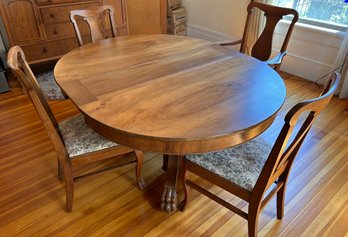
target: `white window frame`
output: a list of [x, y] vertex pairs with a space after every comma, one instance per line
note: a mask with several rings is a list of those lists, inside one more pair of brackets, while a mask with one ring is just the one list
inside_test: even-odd
[[[298, 22], [303, 24], [311, 26], [315, 26], [338, 31], [345, 32], [348, 30], [348, 25], [337, 24], [335, 23], [323, 21], [315, 19], [307, 18], [299, 16], [299, 18]], [[285, 20], [291, 20], [291, 17], [284, 17]], [[272, 3], [270, 4], [273, 4], [273, 0]]]
[[[336, 23], [322, 21], [314, 19], [307, 18], [301, 17], [300, 16], [298, 22], [306, 25], [315, 26], [330, 29], [344, 32], [348, 30], [348, 26], [343, 25], [339, 24], [334, 24]], [[288, 20], [287, 18], [284, 19]], [[289, 18], [290, 20], [290, 17]]]

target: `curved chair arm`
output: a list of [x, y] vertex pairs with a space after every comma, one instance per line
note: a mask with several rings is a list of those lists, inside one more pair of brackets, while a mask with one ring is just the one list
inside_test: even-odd
[[230, 46], [240, 44], [242, 43], [242, 39], [240, 39], [240, 40], [228, 42], [224, 41], [219, 41], [214, 43], [221, 45], [222, 46]]
[[277, 65], [281, 64], [281, 63], [283, 59], [286, 54], [286, 50], [285, 52], [280, 52], [273, 58], [266, 61], [266, 65], [267, 64], [271, 66], [273, 65]]

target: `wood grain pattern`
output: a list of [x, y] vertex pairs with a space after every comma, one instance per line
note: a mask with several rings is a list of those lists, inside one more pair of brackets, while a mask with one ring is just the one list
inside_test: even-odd
[[4, 24], [7, 30], [7, 35], [12, 45], [15, 43], [18, 44], [24, 44], [39, 41], [44, 39], [45, 35], [43, 27], [41, 20], [39, 11], [36, 6], [35, 1], [31, 0], [20, 0], [16, 1], [10, 0], [3, 0], [0, 4], [0, 10]]
[[143, 35], [110, 39], [84, 46], [64, 56], [55, 66], [55, 78], [62, 88], [85, 115], [87, 124], [97, 132], [120, 144], [140, 150], [169, 154], [167, 178], [161, 200], [161, 208], [168, 212], [176, 211], [177, 205], [176, 183], [179, 164], [183, 155], [221, 149], [241, 143], [258, 135], [271, 125], [285, 98], [285, 86], [279, 75], [268, 66], [248, 56], [234, 52], [206, 41], [191, 38], [165, 35]]
[[[62, 236], [85, 235], [144, 236], [246, 236], [247, 228], [245, 220], [220, 205], [193, 191], [189, 209], [169, 215], [159, 210], [159, 200], [162, 194], [162, 188], [165, 177], [161, 168], [162, 156], [147, 153], [144, 160], [143, 175], [148, 185], [143, 192], [134, 187], [134, 171], [132, 167], [127, 167], [111, 172], [80, 180], [76, 184], [76, 201], [73, 212], [68, 214], [63, 210], [65, 198], [64, 185], [58, 181], [55, 174], [56, 168], [55, 152], [39, 119], [31, 103], [16, 83], [11, 83], [11, 92], [0, 94], [0, 235], [5, 237], [10, 236]], [[348, 118], [344, 111], [347, 107], [347, 102], [334, 98], [315, 123], [300, 151], [300, 159], [295, 160], [286, 193], [285, 206], [285, 215], [282, 221], [277, 221], [275, 209], [276, 203], [273, 198], [261, 214], [259, 220], [259, 236], [297, 237], [295, 236], [344, 237], [348, 235], [348, 198], [347, 194], [348, 172]], [[316, 96], [319, 92], [318, 88], [313, 84], [283, 73], [287, 89], [287, 98], [274, 123], [263, 135], [266, 140], [273, 142], [284, 122], [284, 115], [296, 102]], [[79, 112], [70, 100], [49, 103], [59, 122]], [[197, 177], [195, 181], [213, 191], [217, 191], [222, 198], [229, 199], [235, 206], [247, 208], [246, 203], [238, 199]], [[182, 190], [179, 186], [178, 199], [182, 200]]]
[[167, 0], [149, 0], [145, 1], [141, 0], [127, 0], [127, 9], [128, 19], [129, 33], [133, 35], [142, 34], [158, 34], [163, 33], [163, 34], [167, 32]]
[[69, 53], [58, 62], [54, 71], [56, 80], [61, 87], [87, 117], [87, 122], [93, 129], [107, 137], [127, 146], [143, 150], [171, 154], [184, 154], [216, 150], [235, 145], [251, 138], [265, 130], [272, 122], [276, 113], [283, 103], [286, 94], [284, 83], [276, 72], [259, 61], [252, 58], [206, 41], [184, 37], [164, 35], [142, 35], [109, 39], [84, 46]]

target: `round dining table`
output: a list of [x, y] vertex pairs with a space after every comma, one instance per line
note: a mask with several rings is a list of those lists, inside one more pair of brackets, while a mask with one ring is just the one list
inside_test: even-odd
[[119, 144], [140, 150], [164, 154], [167, 159], [166, 179], [160, 205], [164, 211], [171, 212], [177, 210], [177, 200], [176, 187], [181, 159], [184, 155], [214, 151], [237, 145], [257, 136], [270, 126], [285, 100], [286, 94], [285, 84], [279, 74], [263, 62], [251, 57], [208, 41], [183, 36], [163, 35], [134, 35], [107, 39], [85, 45], [70, 52], [62, 57], [55, 66], [54, 73], [56, 81], [66, 94], [84, 115], [87, 123], [93, 130]]

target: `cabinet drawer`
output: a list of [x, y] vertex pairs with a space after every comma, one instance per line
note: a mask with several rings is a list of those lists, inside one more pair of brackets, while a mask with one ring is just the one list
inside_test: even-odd
[[[111, 5], [114, 7], [115, 13], [114, 17], [117, 26], [122, 26], [127, 24], [127, 20], [126, 11], [127, 11], [126, 0], [103, 0], [103, 4], [106, 5]], [[132, 1], [134, 0], [130, 0]]]
[[65, 6], [61, 6], [42, 8], [40, 9], [43, 21], [45, 25], [51, 24], [55, 24], [67, 22], [70, 22], [70, 11], [75, 10], [87, 9], [93, 7], [100, 6], [102, 5], [98, 3], [94, 3], [92, 4], [81, 4]]
[[[28, 61], [29, 62], [37, 61], [51, 58], [61, 56], [65, 54], [74, 49], [79, 47], [76, 37], [72, 38], [69, 38], [56, 40], [48, 42], [26, 45], [21, 46], [25, 54]], [[127, 35], [127, 27], [118, 27], [117, 30], [118, 36], [122, 36]], [[91, 43], [91, 36], [89, 35], [82, 36], [84, 44]], [[107, 35], [111, 36], [111, 30], [107, 30]]]
[[[62, 4], [75, 3], [78, 1], [74, 0], [36, 0], [36, 1], [39, 6], [44, 6], [51, 5]], [[101, 2], [97, 0], [82, 0], [84, 1], [79, 1], [82, 2]]]
[[[72, 38], [76, 37], [76, 34], [72, 23], [68, 22], [69, 23], [63, 23], [51, 25], [45, 25], [45, 30], [47, 39], [50, 40], [55, 40], [67, 38]], [[82, 21], [78, 21], [78, 24], [80, 32], [82, 36], [90, 35], [90, 29], [86, 21], [80, 20]], [[111, 33], [109, 24], [106, 24], [105, 27], [104, 27], [100, 18], [99, 27], [104, 37], [108, 36], [111, 37]], [[120, 35], [126, 35], [127, 33], [127, 26], [125, 25], [123, 26], [118, 26], [117, 29], [117, 34]], [[126, 32], [125, 34], [122, 32]]]
[[[71, 38], [76, 36], [76, 34], [72, 22], [67, 22], [69, 23], [64, 23], [49, 25], [45, 25], [45, 30], [47, 39], [50, 40], [54, 39]], [[90, 32], [89, 27], [87, 23], [83, 21], [79, 21], [81, 22], [78, 22], [81, 35], [86, 35], [90, 34]]]
[[50, 58], [64, 54], [78, 47], [78, 43], [76, 39], [75, 38], [71, 38], [69, 39], [65, 39], [48, 42], [29, 45], [23, 46], [21, 46], [26, 55], [27, 60], [30, 62], [39, 60], [47, 58]]

